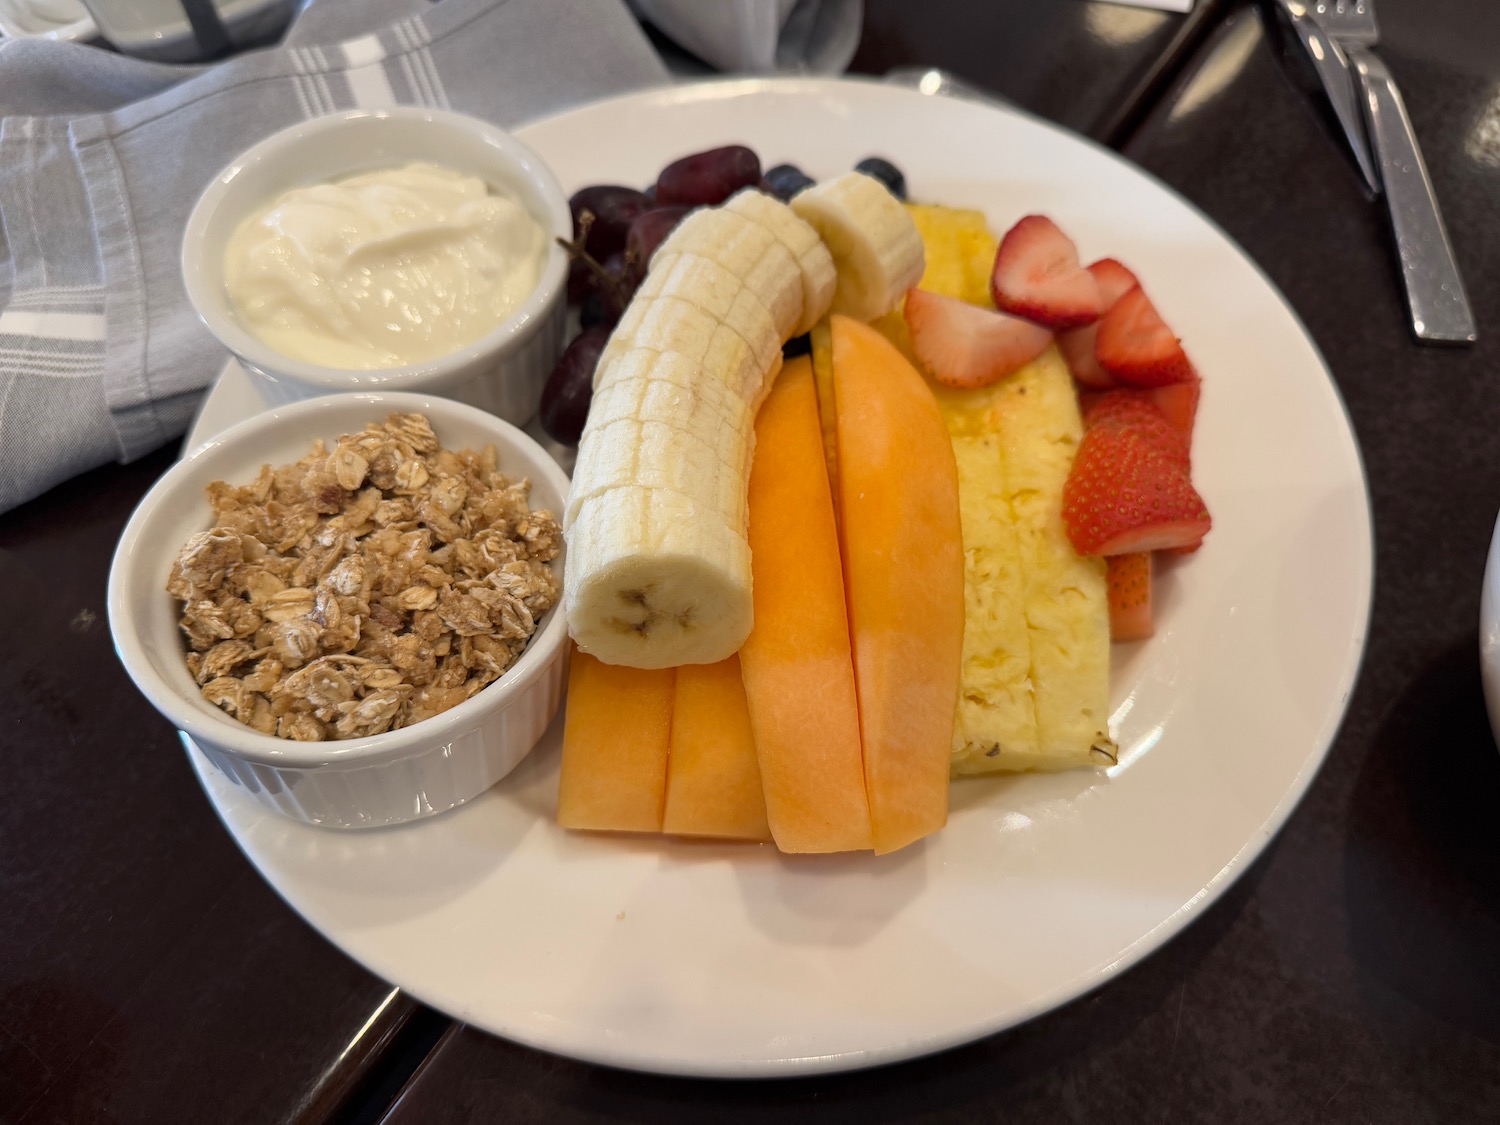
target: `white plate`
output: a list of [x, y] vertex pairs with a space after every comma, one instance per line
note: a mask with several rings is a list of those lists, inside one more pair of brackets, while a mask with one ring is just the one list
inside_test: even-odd
[[1496, 742], [1500, 745], [1500, 521], [1497, 520], [1488, 554], [1481, 595], [1479, 632], [1482, 684], [1491, 726]]
[[[1113, 687], [1121, 763], [1109, 771], [956, 783], [950, 825], [933, 839], [888, 857], [784, 858], [771, 849], [568, 835], [552, 823], [560, 739], [556, 726], [520, 770], [467, 808], [407, 827], [360, 834], [322, 832], [266, 812], [198, 761], [209, 796], [252, 862], [310, 923], [366, 967], [455, 1018], [529, 1045], [609, 1065], [686, 1074], [744, 1076], [843, 1070], [916, 1056], [1006, 1028], [1082, 994], [1153, 951], [1205, 909], [1260, 852], [1310, 784], [1343, 715], [1364, 644], [1371, 596], [1371, 531], [1365, 478], [1346, 415], [1325, 367], [1291, 310], [1254, 265], [1194, 208], [1107, 152], [1016, 112], [862, 82], [758, 80], [657, 90], [589, 106], [519, 129], [571, 190], [588, 182], [647, 183], [669, 158], [726, 142], [751, 143], [768, 163], [794, 160], [814, 175], [834, 174], [876, 151], [904, 168], [915, 197], [983, 208], [1000, 230], [1028, 211], [1045, 211], [1076, 239], [1086, 260], [1114, 254], [1135, 268], [1205, 376], [1194, 473], [1216, 521], [1204, 548], [1160, 579], [1157, 636], [1117, 650]], [[205, 409], [205, 428], [250, 409], [228, 378]]]

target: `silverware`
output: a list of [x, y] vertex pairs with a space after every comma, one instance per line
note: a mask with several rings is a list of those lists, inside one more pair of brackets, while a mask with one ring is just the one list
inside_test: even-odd
[[1379, 40], [1373, 0], [1313, 0], [1311, 13], [1329, 37], [1343, 49], [1358, 78], [1366, 125], [1388, 206], [1415, 335], [1422, 341], [1463, 344], [1476, 340], [1475, 323], [1428, 174], [1400, 93], [1385, 64], [1370, 50]]
[[1360, 171], [1371, 191], [1378, 195], [1381, 189], [1380, 180], [1372, 159], [1351, 68], [1341, 48], [1325, 32], [1309, 12], [1307, 5], [1301, 0], [1279, 0], [1280, 7], [1314, 67], [1350, 146]]

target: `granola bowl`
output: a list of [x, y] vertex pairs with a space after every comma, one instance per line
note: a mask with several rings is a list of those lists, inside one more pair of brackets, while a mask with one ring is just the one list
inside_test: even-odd
[[[572, 237], [572, 221], [567, 198], [553, 173], [533, 151], [506, 132], [480, 119], [447, 110], [399, 106], [374, 110], [356, 109], [314, 118], [272, 134], [237, 157], [209, 183], [188, 217], [180, 253], [185, 290], [200, 320], [241, 363], [269, 405], [345, 391], [370, 390], [434, 393], [475, 405], [522, 426], [534, 415], [542, 387], [561, 350], [566, 314], [564, 298], [569, 257], [553, 236]], [[538, 281], [527, 300], [483, 337], [439, 357], [401, 366], [370, 370], [349, 370], [290, 357], [261, 340], [242, 322], [229, 295], [225, 279], [226, 252], [235, 229], [285, 191], [403, 164], [425, 161], [475, 176], [521, 204], [549, 240]]]
[[[561, 513], [569, 486], [565, 474], [533, 438], [477, 408], [426, 394], [357, 392], [282, 405], [237, 425], [192, 451], [157, 482], [131, 515], [112, 562], [107, 611], [116, 650], [137, 687], [225, 777], [282, 814], [323, 827], [356, 828], [395, 824], [446, 811], [478, 795], [510, 772], [534, 746], [557, 713], [566, 675], [568, 640], [560, 605], [564, 547], [550, 513]], [[280, 523], [265, 533], [267, 511]]]

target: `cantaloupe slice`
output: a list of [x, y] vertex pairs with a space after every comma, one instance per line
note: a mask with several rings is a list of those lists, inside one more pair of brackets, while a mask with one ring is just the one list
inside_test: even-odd
[[824, 318], [813, 327], [810, 333], [810, 349], [820, 426], [832, 496], [836, 507], [837, 499], [836, 407], [833, 384], [831, 331], [828, 319]]
[[739, 658], [735, 656], [711, 665], [684, 665], [677, 669], [662, 831], [671, 834], [767, 841], [771, 838]]
[[659, 832], [662, 828], [676, 669], [646, 670], [607, 664], [576, 649], [571, 657], [557, 821], [565, 828], [614, 831]]
[[838, 315], [832, 319], [842, 551], [875, 851], [889, 853], [938, 829], [946, 822], [950, 753], [960, 672], [964, 620], [964, 578], [957, 473], [949, 435], [931, 391], [913, 366], [876, 329]]
[[749, 538], [752, 556], [754, 626], [740, 657], [770, 829], [779, 849], [790, 852], [828, 852], [871, 848], [871, 824], [861, 752], [858, 711], [839, 549], [810, 361], [805, 357], [787, 362], [756, 419], [756, 449], [749, 485]]

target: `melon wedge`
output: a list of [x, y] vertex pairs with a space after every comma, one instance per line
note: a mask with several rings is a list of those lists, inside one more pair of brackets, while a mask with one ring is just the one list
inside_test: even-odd
[[749, 483], [749, 537], [752, 559], [754, 626], [739, 654], [770, 829], [778, 848], [787, 852], [830, 852], [871, 848], [871, 823], [861, 751], [858, 709], [838, 540], [810, 360], [804, 357], [786, 363], [756, 419], [756, 450]]
[[646, 670], [607, 664], [576, 649], [571, 656], [557, 820], [564, 828], [608, 831], [659, 832], [662, 828], [676, 669]]
[[940, 828], [946, 822], [950, 755], [960, 674], [964, 620], [964, 575], [957, 473], [948, 432], [933, 395], [916, 369], [875, 328], [837, 315], [832, 320], [842, 554], [852, 640], [874, 848], [879, 853], [894, 851]]
[[671, 834], [767, 841], [771, 838], [739, 657], [735, 656], [711, 665], [684, 665], [677, 669], [662, 831]]

